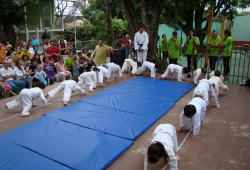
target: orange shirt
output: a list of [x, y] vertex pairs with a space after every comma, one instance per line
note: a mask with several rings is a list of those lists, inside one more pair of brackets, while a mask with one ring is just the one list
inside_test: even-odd
[[3, 63], [4, 60], [6, 60], [6, 54], [7, 48], [5, 47], [0, 47], [0, 63]]

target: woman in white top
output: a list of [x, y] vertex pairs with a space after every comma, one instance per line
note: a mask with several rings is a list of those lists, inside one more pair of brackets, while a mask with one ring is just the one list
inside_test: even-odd
[[66, 80], [66, 76], [70, 76], [70, 79], [72, 79], [72, 75], [70, 71], [68, 71], [65, 67], [65, 63], [64, 65], [63, 59], [59, 59], [59, 63], [57, 63], [56, 67], [59, 75], [62, 77], [62, 81]]
[[16, 66], [14, 68], [14, 72], [16, 76], [16, 80], [21, 80], [27, 83], [28, 83], [29, 88], [32, 88], [32, 78], [29, 74], [24, 68], [22, 64], [22, 60], [21, 59], [17, 59], [16, 62]]
[[32, 41], [30, 40], [28, 40], [28, 50], [33, 58], [35, 54], [35, 53], [33, 45], [32, 46]]

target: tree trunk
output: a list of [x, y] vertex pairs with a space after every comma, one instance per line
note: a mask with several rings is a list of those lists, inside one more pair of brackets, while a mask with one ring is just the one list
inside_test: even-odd
[[155, 56], [157, 48], [158, 35], [159, 23], [159, 19], [162, 8], [164, 1], [158, 0], [153, 0], [155, 1], [149, 0], [142, 0], [141, 3], [142, 17], [142, 21], [145, 26], [145, 29], [148, 34], [149, 38], [148, 51], [148, 56], [152, 56], [151, 57]]
[[138, 19], [136, 16], [135, 10], [133, 5], [131, 1], [132, 0], [123, 0], [121, 1], [122, 5], [122, 6], [126, 15], [126, 16], [129, 26], [131, 33], [131, 34], [134, 38], [135, 33], [138, 31], [139, 24]]
[[1, 34], [5, 36], [0, 38], [4, 39], [6, 38], [13, 47], [14, 48], [15, 48], [17, 37], [16, 33], [13, 26], [11, 22], [8, 18], [2, 17], [0, 19], [0, 20], [5, 22], [2, 22], [2, 26], [3, 28], [2, 31], [4, 32]]
[[111, 38], [112, 32], [111, 22], [110, 15], [110, 0], [104, 0], [105, 4], [106, 12], [106, 16], [107, 28], [109, 37], [107, 37], [108, 44], [111, 44], [112, 42], [112, 36]]

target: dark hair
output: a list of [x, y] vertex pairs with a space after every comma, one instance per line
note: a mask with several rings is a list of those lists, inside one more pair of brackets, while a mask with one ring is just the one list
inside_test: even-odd
[[220, 77], [221, 73], [221, 72], [217, 70], [214, 72], [214, 76]]
[[46, 58], [49, 58], [46, 56], [45, 55], [42, 59], [43, 62], [45, 62]]
[[187, 117], [192, 116], [196, 113], [196, 109], [194, 105], [190, 104], [188, 106], [187, 104], [184, 108], [184, 115]]
[[31, 61], [31, 63], [35, 61], [37, 62], [37, 59], [36, 58], [32, 58]]
[[25, 56], [29, 59], [27, 55], [23, 55], [22, 58], [23, 61], [25, 57]]
[[192, 31], [193, 33], [194, 38], [195, 36], [195, 32], [192, 28], [191, 30], [190, 28], [189, 33]]
[[103, 39], [101, 38], [99, 38], [98, 41], [100, 40], [103, 41]]
[[231, 31], [227, 30], [224, 30], [224, 34], [225, 34], [229, 36], [231, 36]]
[[139, 27], [140, 28], [144, 28], [144, 24], [140, 24]]
[[155, 66], [155, 68], [161, 68], [161, 65], [158, 63], [156, 63]]
[[137, 62], [137, 64], [140, 68], [142, 64], [141, 62]]
[[19, 63], [21, 60], [22, 59], [17, 59], [15, 63], [15, 66], [20, 70], [21, 70], [21, 66], [20, 68]]
[[167, 36], [165, 35], [167, 34], [162, 34], [162, 38], [164, 38], [164, 35]]
[[99, 71], [101, 70], [96, 67], [95, 68], [94, 66], [93, 71]]
[[37, 82], [35, 85], [35, 86], [40, 88], [41, 89], [45, 89], [45, 87], [46, 87], [44, 83], [40, 82]]
[[205, 67], [201, 69], [201, 71], [204, 75], [205, 74], [207, 73], [207, 69]]
[[77, 82], [78, 82], [78, 78], [79, 77], [76, 76], [72, 77], [72, 80], [76, 81]]
[[148, 162], [152, 164], [154, 164], [158, 162], [161, 158], [164, 158], [165, 164], [167, 164], [169, 160], [169, 157], [166, 151], [165, 152], [165, 148], [164, 146], [161, 142], [155, 141], [157, 142], [154, 142], [149, 146], [147, 151], [148, 155]]
[[184, 73], [186, 73], [186, 74], [190, 72], [189, 68], [185, 67], [183, 69]]
[[91, 53], [89, 52], [88, 51], [87, 56], [91, 56]]
[[175, 31], [173, 31], [172, 35], [177, 35], [177, 32]]

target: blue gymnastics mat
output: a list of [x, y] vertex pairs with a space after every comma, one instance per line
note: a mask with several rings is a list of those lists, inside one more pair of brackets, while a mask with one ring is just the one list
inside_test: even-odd
[[133, 141], [92, 130], [59, 120], [50, 116], [46, 116], [34, 121], [2, 134], [2, 136], [13, 142], [17, 144], [52, 160], [65, 166], [69, 168], [80, 170], [87, 170], [85, 169], [97, 170], [104, 169], [122, 154], [128, 148], [133, 144]]
[[3, 170], [53, 170], [71, 170], [71, 168], [69, 168], [40, 155], [14, 143], [2, 136], [0, 136], [0, 153], [1, 151], [0, 158], [0, 169]]
[[51, 116], [61, 120], [81, 126], [91, 129], [99, 131], [112, 135], [132, 140], [134, 140], [151, 126], [157, 119], [150, 117], [121, 111], [100, 106], [90, 104], [82, 102], [78, 102], [68, 106], [51, 112], [44, 116]]

